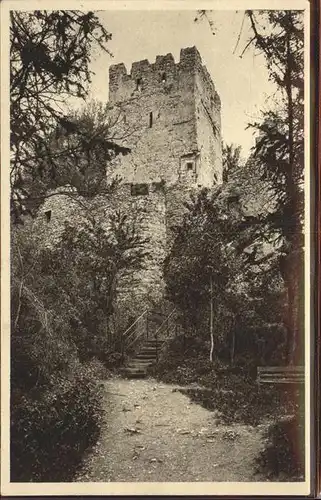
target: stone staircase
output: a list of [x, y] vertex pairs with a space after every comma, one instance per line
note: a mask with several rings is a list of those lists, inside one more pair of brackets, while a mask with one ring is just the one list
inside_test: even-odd
[[147, 376], [147, 368], [152, 365], [156, 361], [157, 357], [157, 352], [159, 353], [164, 341], [162, 340], [158, 340], [156, 345], [156, 339], [146, 339], [142, 344], [140, 349], [126, 365], [123, 369], [123, 375], [128, 378], [143, 378]]

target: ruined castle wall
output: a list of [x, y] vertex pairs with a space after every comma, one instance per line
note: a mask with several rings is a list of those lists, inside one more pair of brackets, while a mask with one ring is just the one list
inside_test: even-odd
[[[148, 196], [143, 195], [131, 196], [131, 186], [123, 183], [114, 195], [107, 200], [101, 200], [106, 214], [118, 211], [127, 216], [127, 222], [131, 228], [135, 227], [139, 236], [146, 241], [142, 249], [146, 254], [143, 263], [143, 268], [138, 270], [131, 270], [127, 273], [123, 272], [117, 279], [117, 309], [122, 312], [124, 316], [132, 316], [136, 317], [147, 308], [157, 307], [164, 295], [163, 264], [165, 258], [166, 246], [165, 203], [164, 191], [160, 185], [151, 185]], [[106, 217], [106, 231], [109, 225], [108, 217]]]
[[173, 229], [178, 226], [187, 210], [186, 206], [191, 200], [191, 196], [196, 196], [202, 188], [212, 188], [216, 185], [222, 183], [222, 174], [223, 170], [222, 163], [221, 124], [221, 105], [220, 100], [210, 76], [200, 58], [196, 57], [194, 60], [194, 117], [196, 129], [197, 149], [197, 153], [192, 156], [187, 156], [184, 160], [186, 165], [192, 161], [195, 164], [192, 170], [181, 168], [180, 178], [178, 183], [168, 187], [167, 192], [167, 210], [166, 214], [167, 234], [167, 244], [169, 249], [173, 238]]
[[[113, 163], [113, 175], [122, 179], [122, 183], [113, 196], [100, 198], [93, 208], [105, 221], [106, 231], [109, 231], [109, 215], [118, 211], [127, 215], [129, 224], [135, 224], [139, 235], [147, 239], [144, 249], [146, 253], [143, 269], [129, 272], [118, 277], [118, 310], [124, 312], [123, 317], [136, 317], [147, 308], [159, 305], [164, 298], [163, 263], [173, 238], [173, 228], [179, 225], [186, 210], [184, 204], [190, 200], [191, 194], [196, 194], [204, 187], [211, 187], [222, 181], [220, 100], [196, 47], [181, 49], [180, 61], [176, 64], [172, 55], [158, 56], [152, 65], [146, 60], [133, 63], [129, 74], [123, 64], [110, 66], [109, 98], [115, 123], [112, 140], [131, 149], [130, 154], [117, 157]], [[82, 215], [78, 205], [69, 198], [62, 195], [47, 200], [38, 216], [51, 239], [60, 238], [64, 219], [80, 224]], [[51, 221], [47, 222], [45, 212], [52, 209]]]
[[[146, 242], [141, 250], [147, 255], [143, 258], [142, 269], [136, 270], [131, 268], [126, 272], [119, 273], [117, 280], [117, 299], [116, 308], [120, 313], [124, 325], [129, 317], [136, 317], [147, 308], [157, 307], [164, 295], [164, 284], [162, 271], [166, 248], [165, 197], [162, 185], [154, 184], [150, 185], [148, 196], [141, 195], [131, 196], [131, 186], [123, 183], [110, 197], [100, 196], [90, 201], [85, 200], [74, 193], [70, 196], [59, 192], [66, 192], [66, 187], [56, 191], [57, 194], [48, 197], [40, 209], [37, 217], [34, 222], [34, 228], [42, 238], [44, 246], [52, 247], [60, 242], [66, 222], [75, 227], [80, 227], [86, 220], [86, 212], [102, 222], [107, 234], [111, 234], [110, 217], [118, 213], [126, 218], [126, 224], [130, 230], [134, 228], [139, 236]], [[84, 204], [89, 208], [88, 212], [83, 208]]]
[[81, 197], [75, 198], [75, 194], [73, 188], [63, 187], [49, 193], [43, 204], [39, 209], [37, 216], [33, 223], [34, 228], [39, 236], [41, 237], [44, 246], [51, 247], [57, 244], [60, 240], [65, 227], [65, 222], [67, 222], [75, 227], [80, 226], [84, 220], [84, 215], [80, 209]]

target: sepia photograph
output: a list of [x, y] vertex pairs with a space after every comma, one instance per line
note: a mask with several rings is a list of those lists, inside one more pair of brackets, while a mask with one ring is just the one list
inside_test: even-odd
[[243, 484], [247, 493], [308, 494], [310, 481], [310, 347], [309, 70], [309, 7], [303, 1], [256, 6], [230, 2], [227, 10], [220, 2], [140, 2], [84, 2], [72, 10], [73, 4], [39, 2], [26, 5], [5, 0], [2, 6], [2, 69], [5, 74], [4, 56], [8, 58], [8, 74], [2, 77], [2, 264], [8, 268], [2, 276], [3, 375], [8, 388], [2, 396], [6, 411], [2, 440], [3, 494], [57, 493], [60, 484], [62, 494], [215, 493], [240, 493]]

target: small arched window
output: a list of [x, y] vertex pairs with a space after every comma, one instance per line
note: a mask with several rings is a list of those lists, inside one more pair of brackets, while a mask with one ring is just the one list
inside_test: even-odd
[[137, 78], [136, 81], [136, 89], [137, 91], [141, 91], [142, 89], [142, 80], [141, 78]]
[[149, 189], [148, 184], [131, 184], [131, 196], [145, 196], [149, 194]]
[[164, 83], [166, 82], [166, 74], [164, 71], [161, 76], [161, 82]]
[[51, 210], [48, 210], [46, 211], [45, 212], [46, 221], [49, 223], [50, 222], [52, 213]]

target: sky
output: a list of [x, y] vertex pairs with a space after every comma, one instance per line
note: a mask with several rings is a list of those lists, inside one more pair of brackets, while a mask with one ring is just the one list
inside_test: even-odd
[[213, 11], [210, 15], [214, 23], [215, 36], [212, 32], [208, 22], [204, 19], [195, 23], [196, 10], [168, 11], [127, 11], [100, 11], [99, 16], [106, 29], [113, 34], [108, 46], [114, 57], [97, 50], [90, 68], [96, 73], [92, 80], [91, 97], [104, 101], [108, 100], [108, 69], [111, 64], [124, 63], [130, 72], [132, 62], [147, 59], [153, 64], [157, 55], [172, 53], [178, 63], [180, 49], [196, 45], [211, 76], [222, 101], [222, 137], [227, 144], [234, 143], [242, 146], [243, 156], [247, 155], [253, 143], [252, 131], [246, 129], [248, 123], [260, 114], [263, 109], [267, 107], [267, 98], [276, 90], [269, 81], [263, 57], [255, 54], [251, 47], [241, 59], [240, 55], [251, 33], [246, 19], [243, 24], [242, 35], [235, 51], [244, 16], [244, 11]]

